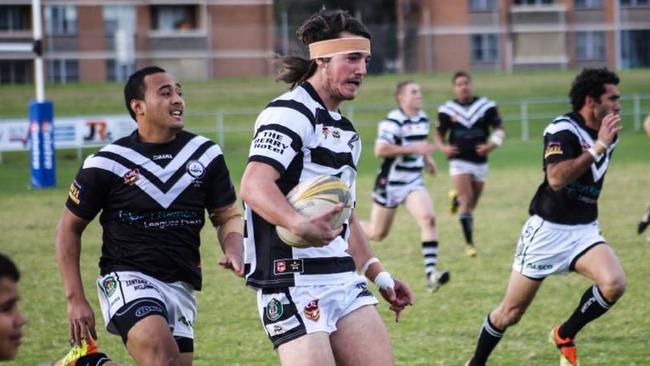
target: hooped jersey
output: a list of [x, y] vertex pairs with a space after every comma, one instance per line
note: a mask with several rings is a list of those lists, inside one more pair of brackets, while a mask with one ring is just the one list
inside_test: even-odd
[[168, 143], [156, 144], [141, 142], [136, 131], [129, 136], [120, 139], [106, 146], [86, 159], [71, 186], [66, 204], [67, 208], [78, 217], [91, 221], [101, 210], [100, 223], [103, 229], [102, 253], [99, 264], [102, 275], [115, 271], [137, 271], [166, 282], [184, 281], [190, 284], [197, 290], [201, 290], [200, 251], [200, 230], [204, 224], [205, 210], [229, 206], [236, 201], [235, 193], [220, 147], [204, 137], [183, 131], [179, 132], [174, 140]]
[[[351, 122], [339, 114], [328, 110], [312, 86], [307, 81], [298, 87], [282, 95], [273, 101], [261, 112], [256, 121], [254, 137], [250, 147], [249, 162], [261, 162], [272, 166], [281, 174], [276, 184], [285, 195], [301, 181], [319, 175], [337, 176], [349, 185], [355, 203], [356, 168], [361, 152], [361, 141]], [[247, 285], [256, 288], [271, 288], [343, 283], [355, 276], [353, 260], [348, 253], [349, 222], [344, 223], [344, 232], [324, 247], [296, 248], [287, 245], [278, 238], [275, 227], [245, 204], [245, 256]]]
[[529, 210], [530, 215], [535, 214], [553, 223], [573, 225], [590, 223], [596, 220], [598, 215], [597, 201], [603, 185], [605, 175], [615, 147], [618, 142], [618, 135], [600, 159], [592, 163], [588, 169], [579, 177], [556, 192], [548, 185], [547, 168], [548, 164], [556, 163], [570, 159], [574, 159], [581, 155], [584, 151], [594, 146], [598, 132], [586, 126], [583, 117], [578, 113], [572, 112], [556, 118], [544, 131], [544, 147], [543, 164], [545, 176], [544, 181], [539, 187], [531, 202]]
[[[419, 111], [417, 115], [412, 117], [407, 115], [400, 109], [394, 109], [388, 113], [387, 117], [379, 123], [376, 143], [386, 143], [394, 145], [405, 146], [428, 139], [430, 123], [427, 114], [423, 111]], [[415, 181], [421, 177], [422, 168], [424, 167], [424, 157], [419, 154], [408, 154], [395, 157], [385, 158], [379, 170], [378, 178], [383, 179], [389, 184], [406, 184]]]
[[448, 143], [454, 145], [459, 149], [459, 153], [455, 156], [449, 157], [449, 159], [458, 159], [478, 163], [483, 163], [487, 161], [487, 156], [481, 156], [476, 151], [477, 145], [486, 143], [490, 134], [490, 129], [501, 127], [502, 121], [497, 109], [496, 102], [484, 97], [474, 97], [469, 103], [462, 103], [456, 100], [448, 101], [439, 107], [438, 119], [439, 123], [437, 129], [441, 136], [445, 136], [449, 131]]

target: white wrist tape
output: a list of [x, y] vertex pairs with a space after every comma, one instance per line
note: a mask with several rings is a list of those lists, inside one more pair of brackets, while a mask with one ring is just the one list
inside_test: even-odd
[[504, 140], [505, 136], [505, 135], [504, 131], [500, 129], [496, 129], [490, 136], [489, 138], [489, 142], [494, 144], [496, 147], [501, 146]]
[[360, 271], [360, 275], [361, 274], [365, 276], [368, 269], [373, 263], [377, 263], [380, 262], [378, 258], [376, 257], [371, 257], [365, 262]]
[[587, 152], [593, 157], [594, 161], [598, 161], [601, 159], [602, 155], [603, 154], [598, 154], [596, 151], [593, 147], [589, 147], [591, 148], [587, 149]]
[[381, 271], [375, 278], [373, 282], [374, 282], [377, 287], [381, 290], [384, 290], [389, 288], [393, 288], [395, 287], [395, 283], [391, 275], [386, 271]]

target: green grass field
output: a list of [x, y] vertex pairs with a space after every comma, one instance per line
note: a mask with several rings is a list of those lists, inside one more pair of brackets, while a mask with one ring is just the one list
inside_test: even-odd
[[[451, 186], [443, 157], [436, 153], [440, 174], [427, 180], [435, 204], [441, 246], [440, 266], [452, 272], [451, 282], [433, 295], [426, 291], [416, 223], [400, 208], [391, 236], [373, 248], [392, 273], [408, 281], [415, 292], [416, 304], [406, 311], [400, 324], [395, 324], [384, 302], [379, 307], [390, 331], [397, 365], [462, 365], [472, 353], [482, 320], [503, 296], [518, 235], [527, 214], [528, 202], [542, 178], [540, 133], [546, 121], [533, 121], [530, 141], [518, 140], [518, 119], [506, 120], [510, 138], [493, 156], [485, 193], [475, 214], [475, 235], [480, 255], [475, 259], [464, 257], [458, 219], [447, 212], [446, 193]], [[67, 351], [68, 330], [65, 301], [54, 255], [54, 229], [66, 196], [66, 190], [79, 165], [74, 151], [58, 152], [58, 188], [38, 191], [28, 190], [28, 163], [26, 153], [5, 153], [0, 168], [0, 250], [14, 258], [23, 272], [21, 305], [29, 320], [18, 359], [9, 365], [33, 365], [53, 360]], [[635, 233], [637, 220], [650, 201], [649, 140], [627, 120], [600, 201], [600, 221], [605, 236], [616, 250], [628, 276], [627, 293], [608, 314], [586, 327], [578, 338], [582, 365], [650, 365], [650, 350], [647, 346], [650, 327], [650, 285], [646, 280], [650, 274], [650, 243]], [[198, 294], [199, 314], [196, 324], [195, 365], [278, 365], [278, 360], [264, 334], [256, 310], [254, 293], [243, 286], [243, 281], [218, 268], [219, 251], [215, 233], [207, 226], [203, 233], [204, 290]], [[491, 365], [557, 365], [557, 351], [545, 340], [550, 328], [570, 314], [590, 282], [576, 275], [548, 278], [521, 323], [509, 330], [491, 358]], [[260, 109], [283, 88], [266, 79], [183, 83], [189, 111], [209, 112], [218, 109]], [[475, 93], [489, 96], [502, 103], [515, 99], [566, 95], [573, 72], [548, 72], [524, 74], [476, 74]], [[57, 115], [123, 113], [120, 84], [85, 84], [47, 87]], [[355, 120], [365, 125], [360, 130], [365, 147], [360, 166], [358, 214], [367, 218], [371, 204], [370, 191], [378, 161], [371, 154], [375, 128], [369, 124], [381, 117], [386, 111], [355, 112]], [[94, 282], [97, 275], [101, 229], [94, 221], [83, 236], [82, 271], [88, 297], [95, 310], [98, 323], [102, 323]], [[397, 76], [370, 77], [354, 106], [360, 110], [365, 106], [392, 106], [392, 92]], [[250, 135], [247, 131], [225, 135], [225, 151], [232, 177], [237, 181], [243, 171]], [[0, 118], [23, 116], [32, 87], [4, 87], [0, 87]], [[429, 109], [450, 96], [449, 75], [433, 76], [409, 75], [422, 84]], [[650, 71], [637, 70], [622, 72], [622, 94], [643, 93], [650, 81]], [[114, 359], [132, 365], [118, 337], [110, 336], [99, 326], [99, 346]], [[204, 129], [213, 125], [213, 120], [187, 116], [187, 129]], [[550, 105], [543, 113], [551, 115], [566, 112], [568, 105]], [[248, 127], [255, 120], [252, 114], [228, 122]], [[518, 111], [502, 109], [505, 116]]]

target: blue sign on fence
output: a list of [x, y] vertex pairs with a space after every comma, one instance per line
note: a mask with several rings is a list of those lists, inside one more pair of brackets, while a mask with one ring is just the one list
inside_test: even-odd
[[31, 186], [37, 189], [54, 187], [56, 184], [56, 165], [54, 139], [53, 108], [53, 103], [49, 101], [40, 102], [32, 101], [29, 106], [29, 110], [30, 124], [29, 129], [30, 151], [31, 179]]

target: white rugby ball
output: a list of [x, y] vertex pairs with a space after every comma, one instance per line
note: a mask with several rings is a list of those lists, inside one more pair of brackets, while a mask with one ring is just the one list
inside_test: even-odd
[[[321, 175], [302, 181], [287, 194], [287, 198], [290, 204], [299, 212], [308, 217], [312, 217], [321, 214], [333, 206], [339, 203], [343, 203], [343, 209], [331, 219], [330, 224], [334, 229], [341, 227], [350, 217], [352, 210], [352, 196], [349, 188], [347, 184], [337, 177], [326, 175]], [[311, 246], [309, 242], [294, 234], [284, 227], [276, 226], [276, 231], [280, 239], [288, 245], [295, 247], [302, 248]]]

